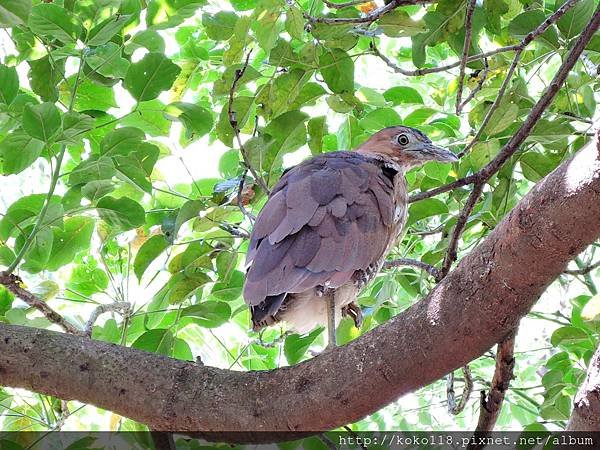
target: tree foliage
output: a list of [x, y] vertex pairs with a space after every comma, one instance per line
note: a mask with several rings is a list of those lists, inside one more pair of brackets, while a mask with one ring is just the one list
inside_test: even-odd
[[[421, 129], [434, 141], [464, 155], [454, 166], [432, 163], [406, 174], [411, 194], [423, 193], [476, 174], [496, 157], [523, 122], [582, 31], [598, 11], [596, 0], [578, 0], [539, 34], [538, 30], [566, 2], [503, 0], [476, 2], [466, 28], [467, 1], [364, 3], [343, 8], [324, 0], [147, 1], [127, 0], [31, 2], [26, 0], [0, 0], [0, 24], [5, 50], [0, 55], [0, 169], [4, 204], [0, 221], [0, 266], [23, 277], [28, 289], [82, 330], [97, 305], [124, 302], [131, 306], [125, 315], [113, 310], [90, 325], [93, 338], [190, 361], [200, 356], [206, 363], [245, 370], [270, 369], [301, 361], [323, 343], [322, 329], [301, 337], [273, 328], [260, 335], [248, 331], [249, 316], [241, 298], [247, 233], [268, 192], [291, 162], [318, 153], [354, 148], [382, 127], [403, 124]], [[458, 237], [453, 233], [471, 191], [469, 184], [411, 203], [407, 233], [390, 258], [408, 257], [442, 269], [454, 237], [461, 255], [486, 236], [535, 183], [587, 143], [589, 126], [597, 116], [600, 35], [596, 34], [526, 142], [487, 180]], [[527, 341], [517, 359], [515, 383], [498, 423], [499, 427], [561, 428], [570, 414], [571, 402], [598, 341], [597, 317], [600, 304], [595, 282], [598, 270], [560, 277], [528, 323], [543, 330], [539, 335], [524, 333]], [[345, 319], [338, 330], [338, 341], [344, 344], [387, 320], [419, 299], [436, 281], [416, 268], [396, 268], [380, 274], [359, 298], [367, 317], [360, 331]], [[468, 427], [480, 406], [473, 400], [458, 418], [438, 417], [441, 412], [420, 406], [446, 401], [443, 384], [438, 382], [413, 397], [413, 408], [398, 403], [352, 426], [358, 429]], [[57, 399], [41, 395], [26, 403], [14, 391], [0, 389], [0, 421], [5, 429], [41, 430], [54, 427], [65, 412]], [[46, 328], [56, 324], [0, 286], [0, 322]], [[494, 363], [487, 357], [471, 363], [477, 389], [486, 389]], [[183, 162], [193, 151], [197, 162], [219, 153], [218, 174]], [[109, 426], [137, 430], [142, 426], [117, 417]], [[177, 184], [169, 184], [165, 172], [179, 159]], [[583, 268], [598, 255], [594, 246], [577, 263]]]

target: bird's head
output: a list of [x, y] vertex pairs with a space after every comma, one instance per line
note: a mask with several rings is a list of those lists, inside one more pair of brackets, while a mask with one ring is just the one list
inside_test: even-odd
[[421, 165], [429, 161], [448, 162], [455, 162], [459, 160], [456, 155], [447, 149], [434, 145], [426, 135], [417, 129], [405, 126], [395, 126], [385, 128], [376, 133], [356, 150], [362, 153], [389, 158], [399, 165], [407, 169]]

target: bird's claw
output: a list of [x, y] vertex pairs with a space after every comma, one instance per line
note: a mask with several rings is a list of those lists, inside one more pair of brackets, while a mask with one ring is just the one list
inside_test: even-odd
[[363, 317], [362, 310], [358, 304], [354, 302], [342, 307], [342, 317], [347, 317], [347, 316], [351, 317], [354, 322], [356, 328], [359, 329], [361, 328], [363, 321]]

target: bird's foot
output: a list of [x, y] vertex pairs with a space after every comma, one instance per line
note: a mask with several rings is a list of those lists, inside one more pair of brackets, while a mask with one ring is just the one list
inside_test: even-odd
[[342, 317], [346, 317], [348, 316], [352, 318], [357, 329], [361, 328], [363, 321], [363, 317], [362, 310], [358, 304], [353, 302], [342, 308]]

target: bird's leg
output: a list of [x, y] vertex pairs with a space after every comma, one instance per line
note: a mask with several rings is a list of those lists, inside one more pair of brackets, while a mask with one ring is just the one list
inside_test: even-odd
[[325, 350], [326, 351], [332, 350], [337, 346], [336, 341], [336, 334], [335, 327], [336, 323], [335, 318], [335, 291], [326, 297], [327, 305], [328, 337], [328, 344]]
[[363, 321], [363, 317], [362, 310], [359, 305], [355, 302], [351, 302], [351, 303], [347, 305], [342, 308], [342, 317], [348, 316], [352, 318], [357, 329], [361, 328]]

